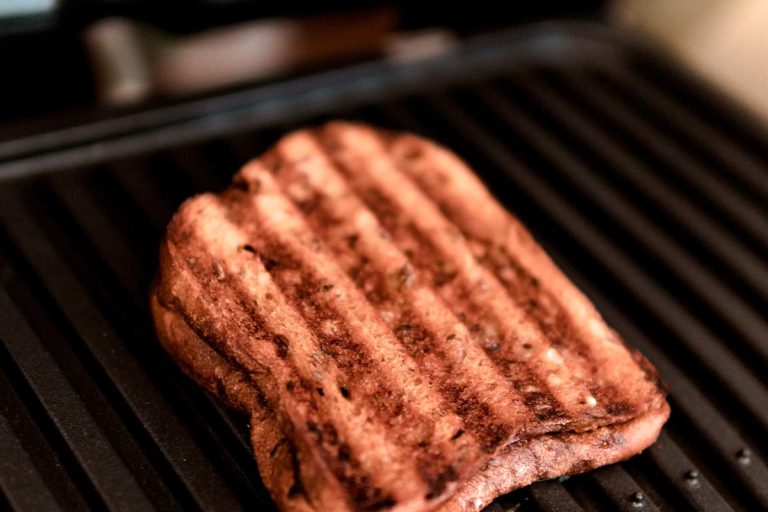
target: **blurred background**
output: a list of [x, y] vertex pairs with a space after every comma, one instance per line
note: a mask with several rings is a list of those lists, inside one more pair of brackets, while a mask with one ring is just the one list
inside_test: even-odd
[[0, 135], [12, 136], [35, 126], [32, 120], [44, 117], [49, 124], [62, 115], [91, 113], [109, 108], [135, 108], [244, 87], [378, 57], [410, 60], [442, 52], [466, 36], [538, 20], [562, 18], [587, 19], [617, 26], [660, 47], [723, 88], [749, 108], [768, 118], [768, 93], [763, 85], [768, 77], [768, 30], [768, 3], [760, 0], [631, 0], [567, 2], [545, 0], [500, 10], [488, 1], [435, 6], [420, 2], [332, 1], [317, 3], [286, 1], [273, 3], [242, 0], [191, 0], [184, 2], [150, 2], [139, 0], [1, 0], [0, 5], [0, 60], [3, 64], [0, 101]]
[[427, 3], [330, 0], [326, 2], [222, 0], [191, 0], [183, 2], [152, 2], [140, 0], [1, 0], [0, 5], [0, 59], [4, 66], [0, 98], [0, 119], [5, 124], [41, 114], [73, 113], [105, 107], [146, 105], [262, 83], [378, 57], [407, 58], [442, 51], [457, 38], [546, 17], [585, 17], [598, 15], [603, 3], [591, 0], [569, 8], [568, 2], [542, 1], [500, 15], [488, 1], [474, 2], [471, 11], [457, 5], [433, 7]]

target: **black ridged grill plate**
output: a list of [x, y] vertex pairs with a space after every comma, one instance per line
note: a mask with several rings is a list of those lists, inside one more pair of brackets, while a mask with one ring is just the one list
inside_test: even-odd
[[636, 44], [598, 26], [551, 24], [473, 39], [450, 55], [408, 65], [378, 62], [307, 78], [0, 143], [0, 508], [19, 510], [274, 510], [249, 451], [246, 420], [226, 410], [184, 376], [153, 338], [146, 294], [156, 266], [156, 252], [163, 228], [180, 202], [194, 192], [225, 187], [232, 173], [289, 129], [339, 116], [409, 130], [435, 138], [467, 159], [501, 200], [524, 221], [567, 274], [595, 301], [609, 322], [652, 360], [669, 385], [672, 416], [657, 444], [629, 461], [571, 478], [538, 483], [497, 500], [489, 510], [768, 510], [768, 213], [768, 133], [706, 86]]

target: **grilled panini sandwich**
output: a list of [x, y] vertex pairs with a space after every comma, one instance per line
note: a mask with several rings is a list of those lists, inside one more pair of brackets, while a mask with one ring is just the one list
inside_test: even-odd
[[452, 153], [418, 136], [383, 131], [360, 124], [337, 122], [288, 134], [263, 156], [247, 164], [222, 194], [203, 194], [184, 202], [170, 224], [161, 249], [160, 268], [151, 298], [158, 337], [186, 373], [231, 406], [250, 416], [253, 449], [263, 480], [282, 511], [478, 511], [499, 495], [539, 479], [577, 473], [630, 457], [654, 442], [670, 411], [657, 373], [642, 355], [625, 345], [590, 303], [556, 267], [521, 224], [494, 200], [470, 169]]

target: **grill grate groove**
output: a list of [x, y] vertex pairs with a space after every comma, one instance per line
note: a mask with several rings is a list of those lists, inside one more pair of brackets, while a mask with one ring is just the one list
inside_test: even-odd
[[[95, 273], [102, 279], [108, 275], [122, 275], [123, 268], [140, 266], [141, 262], [135, 257], [135, 251], [123, 250], [135, 239], [130, 232], [126, 233], [120, 230], [119, 225], [125, 226], [125, 221], [104, 225], [105, 218], [96, 218], [88, 212], [87, 204], [91, 201], [81, 189], [75, 195], [70, 187], [65, 194], [64, 201], [70, 205], [70, 211], [75, 212], [79, 226], [65, 229], [70, 234], [82, 229], [88, 233], [82, 237], [82, 244], [78, 244], [81, 253], [89, 253], [88, 249], [97, 252], [108, 267]], [[248, 442], [244, 430], [244, 421], [239, 421], [240, 426], [236, 426], [230, 413], [224, 412], [221, 406], [203, 395], [193, 388], [194, 398], [186, 396], [181, 400], [197, 404], [208, 413], [199, 413], [199, 417], [208, 419], [196, 421], [208, 429], [208, 423], [212, 424], [210, 430], [215, 437], [217, 446], [225, 446], [220, 449], [214, 447], [211, 451], [215, 454], [224, 453], [235, 453], [238, 460], [235, 465], [240, 469], [238, 478], [243, 481], [242, 486], [250, 487], [249, 479], [242, 476], [256, 471], [255, 462], [247, 453]], [[157, 366], [154, 362], [166, 359], [165, 355], [157, 344], [152, 341], [153, 336], [147, 322], [143, 322], [141, 331], [135, 335], [138, 339], [150, 340], [149, 345], [140, 347], [140, 352], [136, 352], [137, 359], [141, 358], [145, 368]], [[138, 280], [139, 294], [132, 293], [135, 304], [118, 303], [114, 309], [121, 311], [134, 309], [133, 318], [147, 318], [148, 314], [142, 305], [151, 276]], [[131, 292], [135, 287], [136, 278], [131, 279], [130, 275], [119, 280], [121, 284], [107, 287], [113, 293], [103, 295], [98, 301], [104, 305], [114, 301], [114, 290], [122, 288]], [[103, 239], [104, 233], [109, 233], [115, 246], [101, 245], [94, 247], [89, 245], [88, 240]], [[152, 244], [138, 244], [150, 254], [155, 254], [158, 240], [154, 239]], [[121, 332], [130, 332], [131, 328], [126, 324], [132, 320], [126, 318], [122, 323]], [[167, 370], [158, 368], [154, 369], [155, 379]], [[110, 257], [116, 247], [118, 248], [119, 258]], [[248, 492], [264, 493], [263, 488]], [[96, 263], [89, 263], [88, 268], [96, 267]], [[189, 395], [189, 390], [183, 390], [182, 394]], [[62, 212], [56, 217], [64, 217], [66, 213]], [[123, 215], [130, 210], [123, 210]], [[75, 205], [79, 206], [76, 212]]]
[[[4, 314], [3, 324], [6, 328], [2, 334], [6, 346], [2, 353], [7, 368], [15, 358], [16, 371], [11, 368], [5, 371], [13, 380], [20, 398], [27, 406], [59, 459], [67, 465], [73, 482], [91, 506], [102, 507], [107, 505], [121, 509], [125, 508], [104, 498], [105, 493], [115, 496], [125, 493], [134, 493], [137, 499], [133, 504], [127, 504], [128, 509], [133, 506], [149, 506], [149, 502], [139, 489], [135, 480], [114, 449], [93, 417], [85, 408], [82, 399], [70, 385], [59, 367], [45, 351], [27, 323], [22, 319], [8, 297], [3, 293], [0, 300]], [[55, 392], [41, 390], [45, 378], [55, 388]], [[91, 448], [87, 451], [77, 449], [87, 444]]]
[[[64, 504], [70, 510], [88, 510], [83, 495], [93, 495], [92, 488], [77, 489], [76, 484], [81, 483], [88, 488], [88, 479], [76, 470], [69, 469], [78, 476], [66, 474], [61, 468], [61, 461], [68, 462], [67, 467], [80, 466], [63, 447], [55, 451], [50, 445], [63, 446], [56, 428], [51, 427], [45, 413], [40, 411], [41, 407], [36, 401], [4, 347], [0, 347], [0, 366], [3, 370], [0, 380], [0, 391], [3, 399], [0, 411], [0, 445], [3, 455], [3, 465], [7, 466], [2, 475], [1, 487], [7, 491], [9, 500], [15, 504], [15, 508], [28, 509], [64, 510]], [[46, 429], [49, 433], [46, 439], [43, 433]], [[10, 505], [2, 510], [12, 510]], [[91, 499], [91, 503], [98, 501]]]
[[[617, 149], [622, 143], [607, 136], [606, 132], [595, 127], [594, 123], [586, 120], [583, 111], [580, 116], [552, 90], [538, 82], [527, 86], [530, 90], [538, 89], [537, 98], [548, 105], [549, 113], [556, 112], [556, 116], [571, 132], [583, 134], [581, 142], [604, 156], [611, 163], [611, 169], [617, 170], [627, 178], [625, 190], [642, 190], [648, 203], [660, 205], [667, 211], [671, 221], [676, 221], [682, 225], [678, 232], [697, 234], [698, 247], [716, 254], [721, 264], [712, 264], [715, 269], [724, 263], [741, 275], [741, 279], [755, 288], [764, 298], [765, 290], [762, 285], [768, 285], [768, 270], [760, 259], [729, 233], [714, 222], [706, 211], [691, 204], [690, 200], [672, 189], [641, 164], [632, 154]], [[714, 300], [722, 300], [715, 308], [738, 316], [738, 323], [747, 333], [766, 328], [764, 321], [753, 312], [720, 283], [712, 282], [710, 270], [699, 268], [689, 270], [692, 275], [703, 274], [707, 276], [706, 282], [700, 283], [703, 291], [711, 294]], [[671, 252], [670, 243], [661, 244], [655, 241], [648, 246]], [[675, 271], [687, 277], [686, 266], [691, 262], [687, 261]], [[753, 213], [752, 222], [758, 225], [762, 223], [759, 214]], [[728, 307], [727, 300], [738, 304], [738, 311]], [[696, 289], [699, 283], [691, 280], [689, 286]], [[758, 350], [764, 350], [757, 341]], [[753, 246], [759, 249], [760, 243]]]
[[[202, 444], [213, 461], [224, 461], [219, 470], [227, 474], [231, 466], [236, 474], [229, 474], [228, 481], [234, 483], [244, 493], [241, 502], [265, 492], [259, 487], [253, 490], [251, 481], [243, 475], [255, 470], [255, 463], [242, 449], [245, 443], [242, 427], [234, 431], [228, 428], [222, 433], [221, 426], [229, 426], [233, 424], [230, 418], [218, 418], [210, 412], [221, 413], [221, 407], [214, 405], [196, 389], [192, 387], [194, 398], [189, 396], [189, 389], [181, 391], [182, 397], [169, 395], [169, 401], [174, 402], [180, 400], [187, 403], [188, 409], [196, 410], [207, 406], [208, 414], [198, 412], [187, 417], [187, 421], [203, 432], [197, 436], [207, 439]], [[73, 239], [83, 226], [87, 232], [77, 244], [79, 256], [100, 252], [99, 256], [92, 256], [84, 266], [89, 269], [97, 269], [93, 274], [98, 277], [91, 279], [81, 273], [80, 278], [84, 283], [91, 282], [91, 288], [98, 279], [100, 286], [107, 276], [114, 275], [126, 266], [130, 267], [138, 265], [132, 251], [120, 251], [121, 258], [111, 260], [105, 252], [109, 246], [101, 244], [94, 248], [87, 240], [99, 239], [106, 231], [118, 247], [129, 246], [129, 234], [124, 234], [114, 225], [101, 225], [106, 217], [97, 219], [89, 215], [86, 207], [91, 199], [81, 190], [64, 201], [72, 205], [81, 205], [77, 212], [79, 226], [73, 226], [74, 220], [67, 226], [61, 226], [54, 231], [68, 232]], [[140, 285], [141, 293], [136, 303], [131, 303], [129, 299], [119, 300], [117, 290], [126, 289], [130, 286], [130, 280], [108, 286], [100, 293], [96, 290], [97, 302], [105, 307], [115, 303], [111, 310], [118, 312], [133, 310], [132, 318], [118, 319], [113, 316], [112, 323], [120, 326], [119, 331], [126, 334], [137, 330], [130, 325], [131, 319], [142, 318], [148, 319], [148, 312], [140, 305], [148, 287], [149, 275]], [[161, 378], [166, 368], [157, 368], [157, 362], [167, 358], [155, 341], [147, 321], [143, 321], [140, 330], [131, 336], [135, 340], [143, 340], [144, 345], [137, 345], [132, 351], [145, 369], [150, 369], [155, 381]], [[230, 451], [238, 455], [239, 463], [231, 464], [228, 455]], [[61, 220], [67, 217], [67, 212], [63, 210], [51, 216]], [[156, 240], [145, 248], [153, 254], [156, 250], [157, 244]], [[215, 434], [213, 424], [219, 427], [219, 434]], [[74, 191], [69, 187], [66, 193], [71, 195]], [[233, 441], [237, 449], [231, 450]], [[51, 199], [49, 207], [55, 203]]]
[[[201, 475], [198, 468], [209, 467], [198, 446], [183, 429], [184, 422], [172, 419], [171, 409], [164, 402], [135, 359], [125, 350], [113, 328], [99, 313], [82, 286], [60, 258], [55, 248], [47, 241], [40, 238], [24, 239], [23, 233], [36, 231], [31, 218], [24, 217], [22, 213], [27, 206], [18, 202], [4, 201], [2, 213], [7, 225], [8, 214], [13, 211], [11, 232], [22, 249], [63, 312], [77, 330], [77, 335], [87, 346], [81, 353], [81, 357], [92, 354], [98, 362], [91, 371], [101, 368], [107, 373], [102, 379], [102, 389], [118, 388], [110, 400], [112, 404], [121, 403], [123, 398], [129, 400], [124, 410], [133, 411], [139, 415], [134, 423], [143, 430], [147, 430], [153, 438], [165, 441], [158, 447], [170, 461], [168, 465], [183, 480], [188, 480], [183, 487], [178, 487], [178, 498], [183, 498], [182, 489], [187, 488], [192, 492], [197, 502], [212, 509], [217, 506], [236, 506], [238, 501], [221, 480], [218, 472], [211, 468], [209, 476]], [[84, 450], [88, 443], [84, 442], [77, 449]], [[140, 493], [132, 493], [131, 498], [136, 499]], [[153, 411], [157, 416], [149, 416]]]
[[578, 512], [584, 510], [565, 489], [560, 483], [551, 480], [545, 482], [539, 483], [532, 486], [530, 492], [532, 499], [541, 509], [548, 510], [556, 510], [564, 512]]
[[[598, 77], [618, 94], [625, 96], [630, 104], [637, 102], [642, 105], [645, 112], [653, 114], [656, 123], [668, 129], [667, 133], [675, 138], [682, 147], [691, 147], [707, 160], [720, 163], [719, 169], [727, 181], [733, 184], [739, 184], [746, 195], [754, 195], [756, 204], [764, 204], [768, 196], [768, 168], [764, 152], [761, 159], [737, 142], [732, 140], [728, 130], [718, 130], [713, 126], [720, 126], [717, 117], [708, 123], [704, 114], [709, 109], [686, 106], [683, 102], [696, 90], [692, 89], [686, 94], [676, 95], [657, 86], [654, 80], [624, 69], [602, 68]], [[756, 136], [742, 130], [742, 136]]]
[[728, 227], [740, 229], [745, 237], [751, 237], [752, 247], [756, 249], [768, 247], [768, 221], [759, 203], [744, 195], [703, 158], [657, 135], [652, 124], [637, 108], [633, 109], [611, 90], [603, 86], [587, 73], [558, 74], [563, 82], [558, 92], [563, 95], [569, 95], [575, 100], [581, 100], [592, 116], [603, 118], [603, 123], [619, 129], [625, 140], [634, 142], [635, 153], [646, 150], [653, 155], [655, 161], [673, 174], [664, 177], [675, 180], [678, 191], [691, 185], [700, 195], [690, 195], [688, 199], [697, 201], [698, 209], [716, 208], [717, 218], [730, 220]]

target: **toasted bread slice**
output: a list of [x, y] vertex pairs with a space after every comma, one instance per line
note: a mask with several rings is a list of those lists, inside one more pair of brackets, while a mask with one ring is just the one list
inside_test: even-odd
[[658, 376], [649, 363], [606, 325], [592, 305], [553, 264], [522, 225], [496, 202], [466, 165], [450, 152], [418, 136], [380, 131], [360, 124], [336, 123], [291, 133], [237, 174], [231, 187], [219, 195], [205, 194], [187, 201], [174, 216], [162, 246], [160, 268], [152, 300], [159, 338], [187, 373], [235, 407], [251, 416], [254, 449], [262, 475], [277, 503], [285, 510], [477, 510], [500, 494], [540, 478], [579, 472], [631, 456], [654, 441], [669, 412]]

